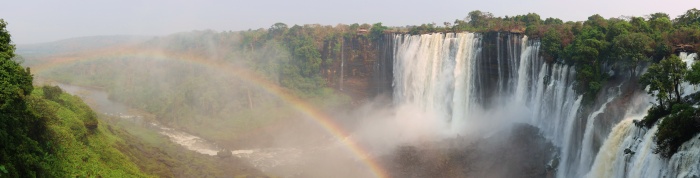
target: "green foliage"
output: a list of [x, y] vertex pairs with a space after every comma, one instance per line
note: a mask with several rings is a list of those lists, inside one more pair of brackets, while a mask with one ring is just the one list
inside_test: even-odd
[[488, 28], [489, 26], [489, 19], [493, 18], [493, 14], [492, 14], [488, 12], [484, 12], [477, 10], [469, 12], [466, 20], [471, 27], [478, 28]]
[[61, 101], [59, 97], [63, 92], [61, 88], [57, 86], [45, 86], [41, 88], [46, 99], [56, 102], [60, 102]]
[[0, 58], [5, 59], [10, 59], [14, 57], [15, 55], [14, 56], [15, 45], [11, 43], [11, 36], [9, 32], [7, 31], [6, 26], [7, 28], [7, 23], [2, 19], [0, 19]]
[[[692, 64], [691, 68], [688, 72], [685, 79], [691, 84], [694, 85], [699, 85], [700, 83], [700, 63], [697, 62]], [[696, 58], [695, 60], [697, 60]]]
[[662, 157], [669, 158], [675, 153], [681, 145], [694, 137], [698, 133], [700, 133], [700, 111], [689, 104], [684, 103], [674, 104], [670, 115], [661, 121], [659, 125], [654, 139], [657, 146], [654, 150], [654, 153], [660, 154]]
[[562, 41], [561, 37], [558, 32], [553, 29], [549, 29], [545, 34], [541, 41], [542, 45], [541, 46], [543, 52], [552, 59], [558, 59], [563, 49]]
[[370, 39], [375, 40], [375, 41], [381, 39], [383, 36], [385, 31], [388, 30], [388, 27], [382, 25], [382, 23], [377, 23], [373, 24], [371, 29], [370, 30]]
[[685, 26], [689, 26], [700, 25], [700, 10], [699, 10], [695, 8], [689, 10], [684, 14], [680, 15], [679, 17], [674, 20], [677, 25]]
[[660, 13], [654, 13], [656, 14], [652, 14], [648, 21], [649, 21], [649, 25], [652, 31], [656, 32], [655, 33], [664, 31], [672, 28], [672, 22], [668, 14]]
[[679, 147], [700, 132], [700, 110], [693, 107], [691, 103], [687, 100], [682, 100], [682, 94], [681, 82], [686, 81], [694, 85], [700, 84], [700, 65], [693, 64], [690, 70], [687, 69], [687, 65], [681, 59], [674, 55], [669, 58], [662, 60], [657, 64], [653, 64], [648, 68], [647, 73], [643, 74], [639, 81], [642, 87], [648, 88], [647, 92], [651, 95], [656, 97], [658, 104], [652, 107], [641, 122], [643, 126], [650, 128], [661, 118], [665, 117], [660, 123], [654, 137], [656, 144], [654, 152], [666, 158], [670, 158], [677, 151]]
[[[121, 140], [103, 129], [99, 129], [96, 125], [101, 124], [97, 121], [96, 114], [79, 98], [54, 89], [58, 87], [48, 87], [53, 89], [46, 89], [47, 87], [42, 87], [34, 91], [30, 100], [30, 110], [48, 121], [46, 130], [51, 136], [49, 143], [53, 143], [52, 147], [55, 151], [52, 157], [56, 158], [50, 162], [50, 172], [52, 176], [57, 177], [75, 176], [82, 177], [96, 176], [97, 177], [147, 177], [148, 175], [143, 174], [133, 162], [113, 146]], [[45, 91], [58, 92], [56, 97], [50, 101]]]
[[32, 83], [32, 77], [28, 69], [24, 69], [16, 62], [10, 59], [14, 56], [14, 45], [11, 44], [10, 35], [6, 29], [7, 23], [0, 19], [0, 146], [0, 164], [9, 177], [26, 176], [50, 176], [50, 162], [55, 159], [51, 159], [51, 147], [47, 144], [48, 135], [46, 132], [46, 121], [32, 113], [27, 106], [27, 100], [33, 88]]
[[561, 19], [549, 17], [550, 18], [545, 19], [544, 24], [547, 25], [563, 25], [564, 23]]
[[645, 116], [641, 122], [644, 127], [650, 128], [661, 118], [670, 114], [670, 109], [668, 109], [663, 105], [654, 105], [647, 111], [647, 115]]
[[644, 18], [640, 17], [632, 17], [630, 21], [630, 23], [632, 26], [632, 31], [636, 32], [645, 33], [651, 33], [652, 31], [651, 27], [650, 26]]
[[424, 34], [429, 33], [433, 33], [438, 32], [438, 28], [436, 28], [434, 24], [430, 23], [432, 24], [423, 24], [421, 25], [410, 29], [408, 33], [414, 35]]
[[651, 95], [657, 97], [657, 100], [662, 107], [670, 108], [673, 104], [681, 102], [682, 96], [681, 89], [681, 83], [684, 81], [687, 74], [687, 68], [685, 63], [681, 59], [674, 55], [669, 58], [664, 60], [657, 64], [652, 64], [648, 69], [646, 73], [641, 76], [640, 81], [641, 86], [645, 88], [648, 86], [647, 92]]
[[622, 34], [615, 37], [612, 43], [612, 50], [616, 58], [621, 59], [623, 65], [631, 71], [631, 75], [634, 76], [639, 65], [643, 62], [649, 62], [649, 57], [653, 51], [652, 46], [651, 48], [652, 39], [643, 33], [632, 33], [628, 34]]

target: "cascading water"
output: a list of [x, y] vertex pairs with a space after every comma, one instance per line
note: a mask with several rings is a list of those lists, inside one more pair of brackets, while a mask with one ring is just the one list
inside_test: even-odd
[[[653, 139], [657, 129], [657, 124], [649, 129], [638, 127], [632, 124], [633, 120], [641, 120], [650, 106], [647, 104], [647, 109], [636, 111], [636, 113], [627, 113], [633, 116], [617, 124], [601, 148], [590, 171], [586, 177], [622, 177], [641, 178], [672, 177], [700, 177], [700, 134], [695, 137], [682, 145], [677, 153], [667, 160], [652, 152], [656, 144]], [[685, 62], [689, 68], [694, 63], [698, 55], [694, 53], [690, 54], [682, 52], [679, 57]], [[684, 95], [690, 94], [699, 91], [688, 83], [683, 83]], [[649, 102], [649, 96], [647, 96], [645, 103]]]
[[645, 115], [637, 113], [637, 115], [624, 120], [617, 125], [606, 140], [597, 156], [592, 168], [586, 177], [592, 178], [603, 177], [614, 177], [647, 178], [670, 177], [700, 177], [700, 145], [700, 135], [694, 137], [679, 148], [679, 151], [668, 160], [661, 158], [658, 154], [654, 154], [653, 150], [655, 146], [654, 135], [657, 129], [656, 125], [649, 129], [635, 126], [631, 121], [640, 119]]
[[[453, 132], [461, 132], [489, 125], [497, 125], [508, 122], [525, 122], [539, 127], [545, 136], [558, 146], [565, 146], [566, 152], [577, 148], [568, 146], [574, 138], [572, 130], [576, 125], [574, 121], [581, 104], [581, 97], [573, 91], [574, 69], [570, 66], [545, 62], [539, 55], [539, 41], [530, 41], [527, 37], [514, 34], [495, 34], [452, 33], [448, 34], [395, 35], [394, 76], [394, 99], [396, 105], [416, 105], [427, 113], [434, 113], [436, 120], [448, 122]], [[564, 153], [563, 159], [569, 159], [568, 153]]]
[[[641, 131], [633, 127], [630, 119], [617, 118], [607, 122], [615, 123], [622, 120], [612, 131], [608, 130], [610, 126], [599, 128], [595, 124], [602, 113], [607, 112], [612, 101], [622, 96], [621, 84], [607, 88], [608, 92], [597, 105], [591, 106], [590, 113], [579, 113], [582, 109], [582, 96], [575, 93], [573, 89], [576, 72], [571, 66], [545, 61], [539, 54], [539, 42], [518, 34], [504, 33], [487, 33], [483, 34], [465, 33], [436, 33], [419, 35], [395, 35], [393, 39], [394, 54], [393, 59], [393, 84], [394, 104], [398, 106], [411, 105], [433, 116], [425, 122], [443, 122], [450, 133], [473, 133], [482, 132], [505, 123], [524, 122], [538, 127], [544, 136], [560, 148], [558, 165], [552, 165], [556, 170], [556, 177], [582, 177], [586, 175], [623, 176], [685, 175], [696, 174], [700, 168], [687, 168], [698, 165], [686, 163], [688, 159], [680, 157], [670, 163], [667, 169], [654, 172], [647, 169], [664, 161], [654, 161], [649, 145], [653, 131]], [[684, 155], [693, 155], [692, 160], [698, 160], [697, 141], [683, 148]], [[627, 113], [626, 118], [642, 117], [647, 109], [630, 109], [638, 113]], [[637, 153], [633, 158], [619, 151], [628, 149]], [[607, 140], [594, 140], [594, 134], [608, 136]], [[611, 169], [607, 166], [626, 166], [621, 170], [617, 167]], [[684, 59], [687, 60], [694, 55], [685, 54]], [[646, 107], [638, 104], [633, 107]]]

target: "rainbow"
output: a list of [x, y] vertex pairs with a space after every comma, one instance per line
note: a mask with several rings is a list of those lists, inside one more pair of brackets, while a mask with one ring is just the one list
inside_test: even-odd
[[237, 78], [245, 80], [260, 87], [267, 92], [278, 97], [287, 103], [291, 105], [297, 110], [312, 119], [325, 130], [341, 142], [356, 156], [366, 165], [375, 177], [382, 178], [390, 177], [387, 173], [372, 157], [369, 152], [355, 141], [349, 137], [349, 133], [343, 129], [333, 121], [331, 116], [317, 109], [307, 102], [289, 92], [289, 91], [266, 79], [254, 72], [247, 69], [219, 62], [199, 56], [186, 54], [179, 54], [157, 50], [140, 49], [134, 50], [117, 50], [111, 49], [78, 55], [62, 56], [52, 58], [49, 62], [38, 65], [31, 68], [35, 73], [45, 71], [54, 67], [77, 62], [98, 60], [113, 57], [135, 57], [165, 59], [173, 59], [213, 68], [227, 73]]

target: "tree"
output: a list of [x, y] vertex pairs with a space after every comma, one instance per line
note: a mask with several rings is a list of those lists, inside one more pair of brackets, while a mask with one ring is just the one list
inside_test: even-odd
[[490, 18], [493, 18], [493, 14], [492, 14], [488, 12], [484, 12], [477, 10], [470, 12], [465, 20], [466, 21], [473, 27], [476, 28], [484, 28], [488, 27]]
[[657, 14], [652, 14], [651, 18], [649, 20], [649, 25], [652, 31], [656, 32], [657, 33], [662, 31], [666, 31], [671, 29], [672, 27], [672, 22], [668, 16], [667, 14], [663, 14], [655, 13]]
[[575, 38], [572, 44], [565, 48], [566, 57], [577, 67], [576, 84], [577, 91], [586, 94], [586, 101], [592, 100], [594, 96], [602, 87], [602, 82], [604, 82], [605, 74], [601, 72], [600, 65], [601, 67], [601, 60], [600, 62], [601, 55], [608, 46], [608, 42], [605, 41], [605, 35], [597, 28], [593, 26], [584, 26], [580, 33]]
[[662, 18], [670, 19], [670, 16], [666, 13], [661, 12], [657, 12], [657, 13], [650, 14], [648, 17], [649, 21], [651, 21]]
[[614, 38], [620, 35], [627, 34], [633, 29], [632, 25], [626, 21], [622, 20], [620, 20], [618, 21], [612, 22], [612, 23], [609, 28], [606, 35], [606, 40], [609, 41], [613, 41]]
[[700, 130], [700, 126], [697, 121], [700, 116], [700, 112], [689, 104], [684, 103], [680, 103], [673, 106], [671, 113], [674, 113], [668, 116], [658, 125], [658, 129], [655, 135], [654, 139], [656, 146], [652, 152], [658, 154], [665, 158], [670, 158], [676, 153], [681, 145], [694, 137]]
[[515, 19], [524, 23], [525, 23], [526, 26], [534, 25], [538, 25], [543, 22], [542, 21], [539, 15], [535, 13], [529, 13], [523, 16], [516, 16]]
[[564, 24], [562, 20], [557, 18], [550, 18], [552, 17], [545, 19], [544, 24], [547, 25], [560, 25]]
[[691, 68], [688, 72], [686, 77], [686, 81], [693, 85], [699, 85], [700, 83], [700, 63], [696, 63], [698, 62], [691, 64]]
[[676, 25], [685, 26], [700, 25], [700, 10], [699, 10], [695, 8], [689, 10], [684, 14], [680, 15], [679, 17], [674, 20]]
[[270, 36], [274, 38], [275, 37], [279, 36], [284, 35], [284, 34], [288, 28], [288, 27], [286, 24], [279, 22], [274, 24], [269, 28], [268, 32]]
[[606, 32], [608, 25], [607, 21], [601, 16], [598, 14], [594, 14], [596, 15], [589, 16], [587, 21], [585, 21], [583, 25], [586, 26], [592, 27], [601, 32], [606, 33]]
[[11, 42], [11, 36], [7, 30], [6, 29], [7, 23], [2, 19], [0, 19], [0, 58], [5, 59], [10, 59], [14, 57], [14, 53], [15, 47]]
[[39, 118], [30, 111], [27, 106], [27, 98], [33, 89], [32, 82], [32, 78], [29, 69], [24, 69], [16, 62], [10, 59], [14, 56], [14, 46], [11, 42], [9, 33], [6, 29], [7, 24], [4, 20], [0, 19], [0, 146], [0, 165], [4, 169], [0, 174], [9, 173], [9, 177], [17, 177], [21, 175], [29, 177], [40, 177], [47, 176], [47, 165], [43, 162], [45, 158], [46, 150], [43, 143], [49, 136], [45, 133], [45, 122]]
[[649, 56], [653, 51], [652, 46], [651, 48], [652, 39], [643, 33], [633, 33], [629, 34], [623, 34], [615, 37], [612, 43], [613, 53], [615, 53], [617, 58], [622, 60], [623, 65], [629, 69], [633, 77], [636, 73], [636, 70], [639, 64], [643, 62], [649, 61]]
[[387, 27], [382, 25], [382, 23], [376, 23], [374, 24], [373, 24], [371, 29], [370, 30], [370, 39], [376, 40], [381, 39], [381, 38], [386, 30], [389, 28]]
[[553, 59], [558, 59], [559, 55], [562, 50], [562, 40], [559, 34], [555, 29], [551, 28], [544, 34], [544, 36], [542, 39], [542, 48], [546, 55]]
[[652, 31], [650, 25], [641, 17], [634, 17], [630, 20], [630, 24], [632, 24], [634, 32], [652, 33], [650, 32]]
[[651, 95], [657, 97], [657, 100], [662, 107], [669, 108], [674, 104], [682, 102], [681, 83], [684, 81], [687, 74], [687, 65], [678, 57], [673, 54], [670, 58], [662, 60], [660, 63], [651, 65], [646, 72], [640, 79], [641, 86], [646, 88], [648, 86], [647, 92]]

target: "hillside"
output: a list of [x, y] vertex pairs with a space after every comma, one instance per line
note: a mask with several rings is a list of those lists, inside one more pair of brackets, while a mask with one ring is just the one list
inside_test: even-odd
[[5, 29], [6, 23], [0, 19], [0, 144], [0, 177], [201, 177], [262, 176], [260, 172], [234, 158], [220, 158], [203, 155], [186, 150], [170, 142], [163, 136], [154, 131], [146, 130], [130, 125], [118, 124], [118, 122], [105, 122], [109, 117], [95, 112], [78, 97], [65, 93], [61, 88], [54, 86], [33, 86], [33, 77], [28, 68], [23, 68], [15, 59], [14, 47], [9, 39], [10, 35]]
[[234, 175], [261, 175], [255, 170], [233, 158], [225, 159], [203, 155], [186, 150], [180, 146], [172, 143], [163, 136], [154, 131], [143, 128], [133, 123], [112, 119], [108, 116], [94, 113], [79, 97], [64, 93], [59, 87], [43, 86], [33, 91], [30, 100], [30, 108], [41, 117], [47, 119], [47, 129], [52, 137], [52, 141], [55, 152], [51, 156], [51, 175], [57, 177], [73, 176], [120, 177], [198, 177], [202, 176], [223, 177]]

